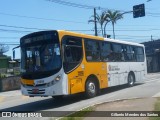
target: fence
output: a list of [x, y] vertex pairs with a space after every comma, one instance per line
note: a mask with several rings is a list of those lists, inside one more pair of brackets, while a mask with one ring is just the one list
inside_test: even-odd
[[4, 68], [0, 69], [0, 92], [7, 91], [11, 90], [20, 89], [20, 76], [17, 75], [20, 75], [20, 69], [19, 67], [15, 67], [13, 68]]
[[0, 92], [12, 90], [20, 89], [20, 76], [10, 76], [12, 77], [1, 78], [0, 81]]

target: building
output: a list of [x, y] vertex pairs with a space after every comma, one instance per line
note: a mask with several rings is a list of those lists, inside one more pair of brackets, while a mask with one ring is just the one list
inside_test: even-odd
[[143, 44], [145, 45], [146, 56], [147, 60], [147, 71], [150, 73], [156, 72], [160, 72], [160, 39], [156, 40], [155, 40], [142, 43]]
[[0, 69], [3, 68], [8, 68], [9, 66], [8, 60], [9, 62], [11, 59], [11, 57], [8, 57], [4, 55], [3, 55], [1, 56], [0, 57]]

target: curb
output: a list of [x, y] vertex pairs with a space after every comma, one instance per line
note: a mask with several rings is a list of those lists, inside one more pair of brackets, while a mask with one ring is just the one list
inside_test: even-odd
[[128, 98], [118, 99], [107, 101], [96, 103], [92, 105], [90, 105], [86, 107], [83, 108], [71, 113], [64, 116], [64, 117], [60, 117], [56, 119], [55, 117], [55, 120], [59, 120], [67, 116], [71, 115], [77, 112], [82, 111], [82, 110], [87, 108], [90, 107], [103, 104], [107, 103], [116, 102], [127, 100], [140, 99], [144, 99], [147, 97], [131, 97], [133, 98]]

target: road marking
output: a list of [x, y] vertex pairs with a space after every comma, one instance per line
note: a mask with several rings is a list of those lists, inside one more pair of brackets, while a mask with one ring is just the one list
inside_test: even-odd
[[153, 96], [151, 97], [160, 97], [160, 92], [158, 93], [157, 93]]

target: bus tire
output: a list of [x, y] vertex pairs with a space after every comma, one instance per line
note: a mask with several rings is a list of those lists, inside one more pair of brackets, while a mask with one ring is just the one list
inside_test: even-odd
[[130, 72], [128, 76], [128, 86], [130, 87], [134, 86], [135, 80], [135, 78], [134, 73]]
[[98, 84], [96, 84], [96, 80], [94, 78], [90, 77], [87, 81], [85, 85], [85, 94], [87, 98], [92, 98], [96, 96], [98, 92]]

